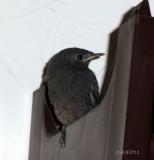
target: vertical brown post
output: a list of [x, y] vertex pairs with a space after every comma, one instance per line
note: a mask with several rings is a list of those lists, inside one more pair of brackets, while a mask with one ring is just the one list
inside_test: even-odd
[[151, 121], [152, 111], [154, 96], [154, 20], [151, 16], [148, 1], [143, 1], [140, 5], [135, 8], [136, 19], [134, 37], [132, 57], [132, 63], [131, 67], [130, 78], [128, 102], [125, 134], [124, 145], [123, 152], [124, 150], [123, 160], [131, 160], [129, 159], [138, 160], [150, 160], [150, 150], [151, 128]]

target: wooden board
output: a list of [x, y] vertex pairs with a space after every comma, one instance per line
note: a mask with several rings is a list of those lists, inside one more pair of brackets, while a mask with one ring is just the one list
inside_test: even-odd
[[[151, 17], [148, 2], [144, 1], [137, 7], [129, 12], [125, 15], [121, 24], [110, 36], [109, 52], [106, 75], [105, 78], [101, 93], [102, 101], [100, 105], [74, 123], [67, 127], [66, 132], [66, 147], [61, 150], [59, 143], [60, 135], [58, 134], [51, 136], [47, 133], [45, 122], [44, 109], [47, 106], [43, 87], [34, 92], [32, 111], [32, 117], [30, 145], [29, 160], [123, 160], [131, 159], [136, 160], [140, 159], [144, 160], [148, 160], [150, 155], [150, 145], [151, 123], [152, 109], [154, 93], [154, 76], [153, 72], [154, 66], [154, 47], [152, 44], [154, 41], [154, 21]], [[138, 154], [121, 154], [126, 151], [136, 151]], [[49, 126], [54, 129], [54, 124], [48, 120]]]

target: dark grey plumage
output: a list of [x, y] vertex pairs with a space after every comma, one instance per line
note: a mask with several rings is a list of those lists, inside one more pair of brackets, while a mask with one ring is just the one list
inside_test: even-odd
[[102, 54], [101, 53], [95, 54], [87, 50], [78, 48], [69, 48], [61, 51], [51, 58], [44, 68], [43, 77], [43, 83], [44, 81], [47, 85], [48, 91], [48, 96], [51, 104], [53, 105], [55, 114], [57, 118], [62, 124], [67, 125], [71, 123], [93, 108], [98, 104], [99, 100], [99, 90], [98, 83], [94, 74], [88, 67], [90, 61], [94, 59], [99, 58]]

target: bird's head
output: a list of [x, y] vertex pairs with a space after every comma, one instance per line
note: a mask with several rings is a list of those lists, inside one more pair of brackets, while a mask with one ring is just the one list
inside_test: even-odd
[[68, 66], [76, 67], [77, 68], [81, 68], [88, 67], [89, 64], [92, 60], [97, 59], [101, 56], [105, 55], [103, 54], [105, 53], [94, 53], [90, 51], [84, 49], [76, 48], [69, 48], [65, 49], [61, 51], [54, 56], [54, 62], [63, 67]]

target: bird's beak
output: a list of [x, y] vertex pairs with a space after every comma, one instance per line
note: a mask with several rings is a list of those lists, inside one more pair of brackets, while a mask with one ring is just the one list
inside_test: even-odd
[[90, 54], [85, 60], [84, 58], [84, 62], [90, 61], [96, 59], [97, 59], [101, 56], [106, 55], [103, 53], [94, 53]]

